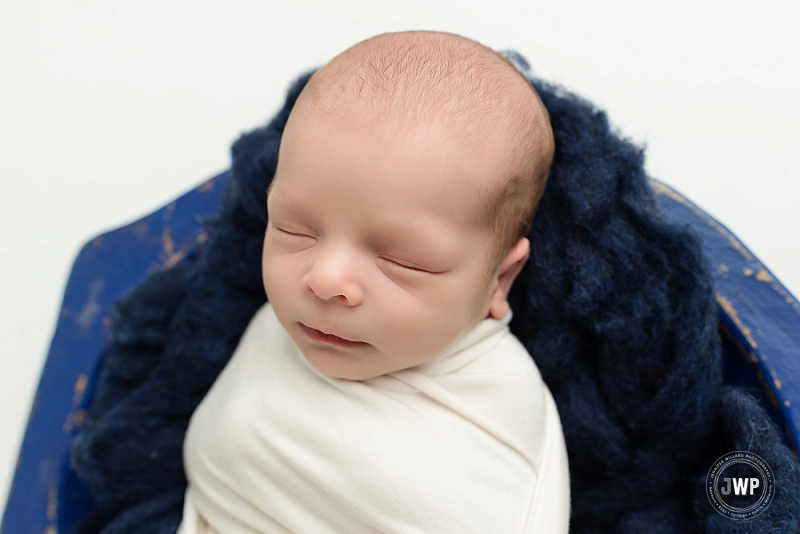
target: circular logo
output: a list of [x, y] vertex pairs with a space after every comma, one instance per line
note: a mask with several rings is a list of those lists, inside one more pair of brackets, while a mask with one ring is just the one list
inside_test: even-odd
[[709, 470], [706, 481], [707, 497], [714, 508], [725, 517], [736, 520], [747, 520], [759, 515], [769, 506], [774, 496], [774, 475], [769, 465], [758, 455], [745, 451], [734, 451], [719, 458]]

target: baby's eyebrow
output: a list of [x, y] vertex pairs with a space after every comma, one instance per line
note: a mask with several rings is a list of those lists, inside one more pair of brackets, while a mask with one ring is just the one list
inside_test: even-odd
[[433, 232], [429, 231], [416, 231], [402, 225], [389, 225], [382, 228], [374, 228], [371, 237], [372, 244], [378, 249], [390, 254], [403, 258], [424, 263], [440, 263], [447, 257], [449, 248], [447, 243]]
[[275, 188], [276, 181], [274, 179], [268, 187], [266, 193], [266, 199], [269, 209], [269, 204], [272, 204], [272, 208], [285, 210], [285, 212], [297, 215], [304, 213], [304, 206], [302, 203], [302, 198], [297, 198], [291, 195], [292, 194], [287, 195], [285, 190]]
[[269, 197], [272, 192], [277, 181], [277, 176], [276, 174], [270, 182], [266, 190], [266, 198], [270, 198]]

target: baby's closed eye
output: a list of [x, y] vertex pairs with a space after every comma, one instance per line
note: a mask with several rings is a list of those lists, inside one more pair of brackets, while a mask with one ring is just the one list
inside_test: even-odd
[[307, 234], [299, 231], [294, 231], [279, 227], [275, 227], [280, 233], [295, 237], [308, 238], [314, 239], [313, 236]]
[[277, 247], [276, 251], [291, 252], [296, 252], [310, 248], [317, 242], [317, 238], [310, 232], [306, 230], [292, 226], [288, 226], [281, 223], [277, 225], [270, 221], [268, 224], [267, 234], [265, 239]]
[[398, 259], [382, 256], [378, 260], [395, 269], [402, 269], [406, 271], [415, 272], [423, 274], [438, 274], [442, 272], [405, 260]]

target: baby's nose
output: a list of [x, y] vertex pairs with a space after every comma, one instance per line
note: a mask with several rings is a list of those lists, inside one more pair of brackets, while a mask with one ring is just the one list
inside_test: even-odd
[[304, 285], [306, 290], [311, 292], [321, 299], [326, 301], [335, 300], [349, 306], [356, 306], [363, 301], [364, 292], [358, 274], [356, 256], [354, 252], [344, 247], [325, 246], [323, 245], [303, 280]]

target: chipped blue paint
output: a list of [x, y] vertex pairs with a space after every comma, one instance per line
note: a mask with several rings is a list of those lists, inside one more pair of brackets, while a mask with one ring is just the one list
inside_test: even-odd
[[724, 373], [726, 381], [744, 385], [762, 401], [771, 417], [784, 431], [784, 439], [797, 455], [800, 442], [800, 303], [730, 231], [695, 205], [664, 184], [653, 180], [652, 184], [657, 193], [663, 211], [669, 219], [689, 224], [700, 236], [703, 250], [712, 270], [723, 335], [724, 353]]
[[[0, 532], [5, 534], [66, 532], [92, 505], [86, 488], [68, 468], [68, 449], [72, 436], [83, 421], [84, 409], [90, 403], [110, 330], [108, 315], [112, 302], [140, 282], [150, 272], [173, 265], [199, 248], [206, 238], [200, 219], [215, 214], [220, 197], [230, 176], [225, 172], [202, 184], [166, 207], [126, 226], [96, 237], [83, 247], [74, 263], [66, 288], [58, 323], [41, 377], [19, 457]], [[163, 235], [169, 236], [169, 250]]]
[[103, 278], [96, 278], [89, 283], [88, 294], [86, 301], [77, 314], [76, 321], [82, 329], [87, 330], [93, 327], [94, 320], [98, 315], [101, 310], [101, 306], [99, 302], [100, 295], [105, 285]]

